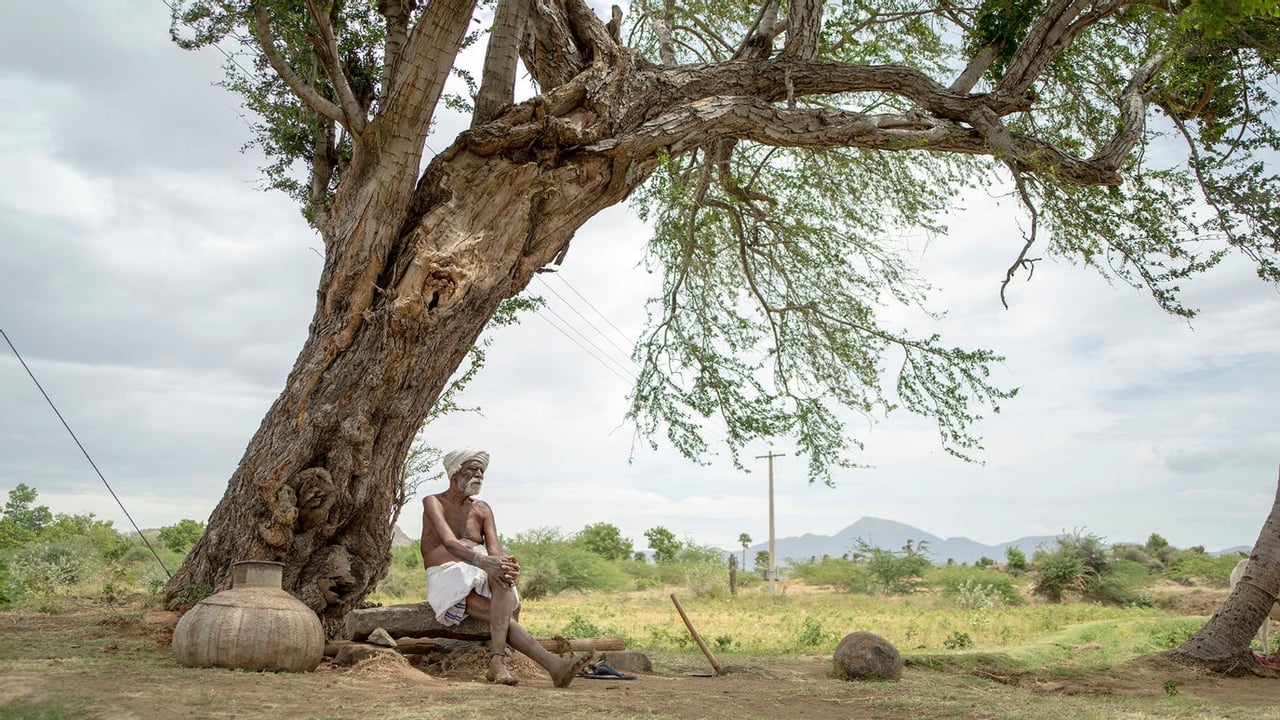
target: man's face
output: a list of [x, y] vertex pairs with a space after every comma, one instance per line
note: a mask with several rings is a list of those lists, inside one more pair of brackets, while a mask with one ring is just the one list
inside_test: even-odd
[[462, 465], [458, 472], [460, 487], [466, 496], [472, 497], [480, 493], [483, 482], [485, 469], [483, 464], [477, 460], [469, 460]]

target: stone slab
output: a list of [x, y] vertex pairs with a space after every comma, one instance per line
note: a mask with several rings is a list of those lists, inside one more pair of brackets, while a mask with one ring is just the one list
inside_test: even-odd
[[462, 640], [487, 640], [490, 634], [488, 625], [470, 617], [464, 618], [463, 622], [455, 626], [444, 626], [436, 620], [435, 613], [426, 602], [354, 610], [345, 617], [344, 639], [363, 641], [377, 628], [382, 628], [393, 638], [448, 638]]

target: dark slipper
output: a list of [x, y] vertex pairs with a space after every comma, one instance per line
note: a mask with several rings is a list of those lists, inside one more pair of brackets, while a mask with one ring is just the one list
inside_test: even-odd
[[592, 679], [634, 680], [636, 676], [622, 673], [602, 662], [587, 667], [583, 669], [579, 676]]

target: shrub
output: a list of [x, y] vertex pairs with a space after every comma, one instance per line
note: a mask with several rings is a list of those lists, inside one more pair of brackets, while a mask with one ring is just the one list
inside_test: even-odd
[[803, 625], [797, 636], [797, 645], [805, 648], [818, 646], [835, 641], [835, 633], [826, 630], [820, 621], [812, 617], [806, 617]]
[[727, 565], [719, 562], [700, 561], [684, 565], [686, 586], [695, 597], [704, 598], [716, 598], [726, 596], [728, 589], [728, 572]]
[[35, 595], [50, 595], [66, 590], [80, 582], [86, 574], [91, 554], [85, 552], [84, 543], [71, 539], [53, 543], [40, 543], [26, 546], [14, 556], [10, 571], [25, 590]]
[[1053, 602], [1061, 602], [1064, 592], [1071, 590], [1082, 591], [1086, 583], [1085, 566], [1079, 557], [1069, 550], [1061, 549], [1051, 553], [1041, 551], [1037, 553], [1033, 562], [1032, 572], [1033, 592]]
[[925, 553], [927, 545], [923, 540], [917, 548], [912, 548], [910, 541], [901, 552], [890, 551], [872, 545], [858, 538], [855, 545], [854, 560], [864, 564], [871, 575], [884, 592], [888, 594], [906, 594], [912, 592], [915, 584], [932, 565]]
[[927, 576], [930, 585], [941, 589], [945, 597], [956, 599], [964, 592], [972, 592], [973, 587], [984, 587], [984, 592], [998, 596], [1000, 604], [1009, 605], [1022, 605], [1026, 602], [1020, 591], [1018, 580], [1007, 574], [991, 570], [959, 566], [947, 566], [933, 569]]

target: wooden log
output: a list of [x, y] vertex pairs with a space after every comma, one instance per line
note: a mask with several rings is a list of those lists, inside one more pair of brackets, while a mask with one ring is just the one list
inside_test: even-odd
[[[549, 651], [559, 653], [593, 651], [620, 651], [625, 649], [624, 639], [616, 637], [569, 638], [536, 638], [536, 641]], [[402, 637], [396, 639], [397, 645], [396, 650], [403, 654], [426, 654], [437, 650], [441, 645], [438, 638]], [[344, 648], [356, 645], [366, 645], [367, 643], [349, 640], [338, 640], [325, 643], [324, 656], [333, 658]]]
[[592, 651], [619, 651], [625, 649], [625, 642], [620, 637], [567, 638], [536, 638], [537, 642], [551, 652], [558, 653]]

